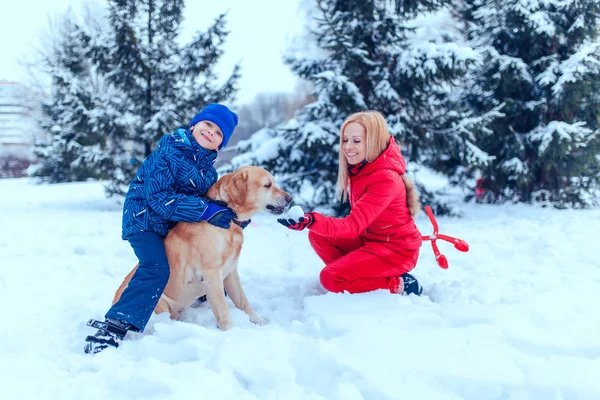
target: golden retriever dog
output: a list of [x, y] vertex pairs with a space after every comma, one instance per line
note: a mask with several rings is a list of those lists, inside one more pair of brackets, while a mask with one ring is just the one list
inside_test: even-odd
[[[245, 312], [253, 323], [264, 324], [266, 320], [258, 316], [249, 303], [242, 286], [237, 268], [238, 259], [243, 243], [243, 229], [233, 221], [229, 229], [223, 229], [204, 221], [197, 223], [178, 223], [169, 233], [164, 241], [170, 268], [170, 277], [163, 293], [154, 311], [156, 313], [169, 312], [172, 319], [178, 319], [182, 310], [186, 309], [205, 294], [216, 318], [217, 326], [224, 330], [231, 328], [231, 320], [224, 289], [236, 307]], [[293, 199], [290, 195], [276, 186], [272, 175], [262, 168], [251, 166], [246, 166], [220, 178], [208, 191], [207, 197], [227, 202], [237, 215], [239, 221], [246, 221], [259, 212], [266, 212], [277, 215], [282, 214]], [[128, 274], [117, 291], [113, 300], [113, 304], [117, 302], [137, 269], [137, 266]]]

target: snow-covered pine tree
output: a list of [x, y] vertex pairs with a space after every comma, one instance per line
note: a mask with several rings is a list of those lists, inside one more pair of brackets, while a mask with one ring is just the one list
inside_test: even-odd
[[598, 202], [597, 192], [600, 179], [599, 135], [600, 42], [598, 38], [600, 0], [528, 0], [476, 0], [457, 2], [457, 9], [465, 22], [465, 34], [484, 55], [484, 61], [474, 75], [472, 89], [467, 98], [475, 109], [485, 110], [503, 103], [505, 118], [496, 120], [487, 133], [483, 132], [477, 136], [477, 145], [494, 160], [481, 166], [489, 190], [522, 201], [531, 201], [543, 197], [557, 206], [588, 206]]
[[35, 153], [42, 161], [34, 174], [50, 182], [78, 181], [90, 178], [105, 178], [109, 176], [96, 167], [96, 160], [91, 155], [94, 149], [104, 150], [105, 146], [104, 138], [90, 135], [90, 117], [87, 112], [93, 107], [93, 95], [90, 89], [90, 66], [85, 55], [90, 36], [78, 24], [73, 14], [70, 10], [59, 21], [55, 35], [51, 40], [51, 46], [47, 48], [42, 56], [41, 68], [47, 73], [51, 80], [51, 91], [48, 98], [42, 105], [44, 117], [40, 122], [41, 128], [51, 134], [52, 140], [47, 143], [36, 143]]
[[52, 137], [52, 142], [38, 145], [37, 153], [44, 161], [36, 174], [54, 182], [81, 180], [91, 178], [112, 180], [106, 188], [109, 194], [123, 194], [141, 162], [153, 149], [161, 136], [186, 123], [207, 103], [232, 100], [237, 90], [238, 66], [224, 83], [218, 85], [214, 68], [223, 52], [222, 46], [227, 35], [225, 15], [220, 15], [206, 32], [198, 32], [189, 44], [180, 47], [176, 41], [182, 20], [183, 1], [135, 0], [109, 2], [108, 19], [101, 13], [88, 16], [85, 24], [78, 24], [72, 13], [68, 13], [51, 48], [44, 56], [44, 71], [51, 79], [51, 99], [43, 105], [47, 117], [41, 125]]
[[[184, 125], [207, 103], [232, 100], [237, 90], [238, 66], [234, 68], [232, 75], [222, 85], [218, 85], [214, 69], [223, 51], [221, 47], [227, 35], [225, 15], [219, 16], [206, 32], [198, 32], [190, 43], [182, 47], [177, 42], [183, 16], [184, 0], [109, 0], [110, 29], [106, 34], [93, 38], [90, 55], [98, 69], [122, 99], [120, 110], [113, 108], [97, 110], [98, 120], [106, 123], [112, 118], [117, 118], [117, 125], [112, 127], [120, 129], [122, 123], [127, 125], [127, 145], [118, 147], [126, 152], [116, 156], [110, 183], [107, 188], [108, 194], [123, 194], [140, 164], [151, 153], [161, 136], [179, 126]], [[100, 118], [101, 113], [110, 113]]]
[[452, 23], [448, 23], [449, 12], [438, 12], [441, 1], [423, 2], [395, 7], [394, 2], [371, 0], [317, 0], [316, 4], [318, 13], [311, 34], [315, 49], [292, 49], [286, 61], [298, 77], [313, 84], [316, 101], [306, 106], [297, 114], [297, 118], [274, 129], [266, 129], [258, 132], [255, 137], [241, 143], [239, 148], [243, 155], [234, 159], [234, 165], [252, 162], [262, 165], [283, 177], [286, 188], [296, 194], [302, 193], [302, 200], [307, 207], [330, 205], [334, 203], [339, 143], [339, 129], [343, 121], [349, 114], [366, 109], [376, 109], [384, 114], [395, 137], [403, 142], [405, 154], [413, 161], [428, 163], [435, 157], [448, 154], [448, 149], [463, 148], [449, 143], [463, 141], [461, 130], [439, 135], [433, 131], [451, 128], [468, 116], [460, 110], [449, 108], [451, 83], [463, 75], [477, 56], [470, 47], [461, 46]]

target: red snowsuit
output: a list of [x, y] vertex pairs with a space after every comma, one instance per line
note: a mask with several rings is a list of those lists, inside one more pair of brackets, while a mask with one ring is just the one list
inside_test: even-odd
[[326, 265], [320, 275], [321, 284], [330, 292], [344, 292], [357, 293], [390, 288], [394, 281], [388, 278], [399, 276], [415, 268], [422, 240], [421, 235], [409, 213], [404, 182], [401, 176], [406, 172], [406, 163], [395, 140], [390, 136], [390, 142], [386, 150], [374, 161], [365, 165], [354, 175], [350, 175], [349, 196], [351, 211], [345, 218], [333, 218], [314, 213], [314, 222], [310, 227], [309, 240], [313, 248]]

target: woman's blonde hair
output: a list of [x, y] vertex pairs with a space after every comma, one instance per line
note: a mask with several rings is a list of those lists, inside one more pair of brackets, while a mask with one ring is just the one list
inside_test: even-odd
[[337, 194], [343, 203], [348, 200], [348, 163], [343, 151], [343, 134], [347, 125], [351, 123], [359, 123], [366, 129], [366, 162], [373, 162], [377, 157], [383, 153], [389, 144], [390, 134], [384, 117], [380, 112], [371, 110], [369, 111], [358, 112], [349, 116], [341, 126], [340, 133], [339, 166], [337, 188]]

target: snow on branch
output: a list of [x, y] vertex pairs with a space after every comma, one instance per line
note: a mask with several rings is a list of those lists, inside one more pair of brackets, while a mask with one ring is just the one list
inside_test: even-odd
[[396, 90], [395, 90], [387, 79], [385, 79], [379, 82], [378, 82], [374, 89], [374, 92], [377, 97], [382, 98], [388, 101], [392, 102], [399, 102], [400, 97]]
[[519, 175], [523, 175], [527, 173], [529, 170], [526, 164], [521, 160], [515, 157], [512, 158], [502, 163], [502, 168], [508, 171], [511, 171]]
[[467, 118], [463, 118], [458, 124], [452, 127], [447, 129], [439, 130], [428, 128], [428, 131], [435, 134], [450, 135], [448, 134], [467, 133], [471, 138], [472, 136], [470, 129], [474, 126], [482, 125], [481, 124], [486, 121], [505, 116], [505, 114], [499, 111], [505, 106], [505, 102], [500, 104], [484, 114], [474, 117]]
[[540, 125], [530, 132], [529, 136], [531, 140], [540, 142], [538, 152], [540, 155], [544, 153], [556, 136], [557, 142], [566, 141], [572, 143], [576, 147], [584, 147], [587, 143], [587, 141], [593, 132], [590, 128], [585, 127], [586, 123], [581, 121], [577, 122], [571, 124], [563, 121], [552, 121], [546, 125]]
[[323, 92], [340, 92], [348, 94], [354, 101], [356, 105], [362, 108], [367, 108], [366, 104], [363, 97], [355, 83], [350, 80], [346, 75], [338, 74], [331, 70], [328, 70], [314, 75], [315, 80], [315, 86]]
[[436, 75], [441, 68], [464, 68], [468, 63], [480, 61], [480, 54], [470, 46], [461, 44], [460, 36], [456, 29], [456, 23], [448, 10], [443, 9], [436, 12], [422, 14], [403, 24], [406, 31], [408, 46], [400, 49], [398, 66], [395, 71], [411, 76], [424, 77], [430, 74]]
[[307, 176], [318, 174], [318, 173], [322, 171], [316, 168], [311, 170], [310, 170], [292, 174], [287, 174], [278, 179], [277, 178], [278, 184], [281, 184], [288, 181], [293, 181], [298, 179], [299, 178], [303, 178]]
[[466, 140], [465, 143], [469, 151], [467, 155], [468, 160], [470, 164], [478, 164], [487, 165], [495, 159], [496, 159], [496, 156], [491, 155], [484, 151], [469, 140]]
[[558, 68], [559, 77], [556, 83], [552, 88], [554, 95], [561, 95], [565, 83], [572, 83], [584, 78], [585, 75], [595, 75], [600, 74], [600, 42], [597, 41], [584, 43], [578, 50], [567, 59], [561, 62]]
[[539, 10], [532, 13], [524, 7], [520, 9], [525, 11], [525, 20], [529, 21], [529, 25], [539, 34], [545, 34], [551, 37], [555, 35], [556, 31], [556, 26], [550, 17], [547, 11]]
[[244, 165], [253, 165], [257, 163], [264, 163], [272, 160], [278, 157], [283, 143], [285, 142], [283, 136], [278, 136], [276, 137], [272, 137], [259, 144], [259, 147], [245, 153], [242, 153], [236, 156], [231, 160], [232, 164], [237, 166]]
[[504, 54], [500, 54], [493, 46], [487, 46], [484, 50], [495, 60], [499, 63], [499, 70], [503, 71], [509, 68], [513, 68], [518, 74], [521, 78], [527, 82], [533, 82], [533, 78], [529, 71], [529, 66], [521, 58], [509, 56]]

